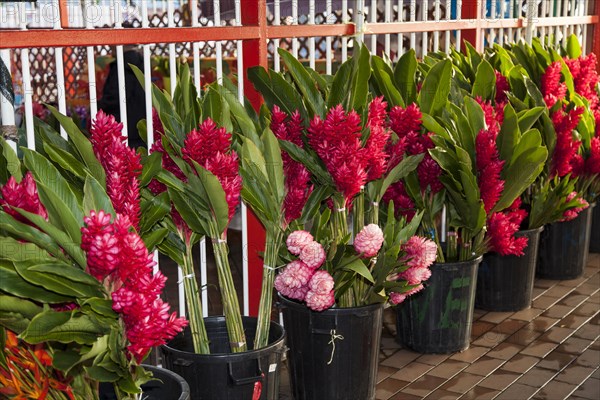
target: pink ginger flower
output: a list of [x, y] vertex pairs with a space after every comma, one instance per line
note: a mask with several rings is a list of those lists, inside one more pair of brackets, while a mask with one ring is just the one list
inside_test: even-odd
[[226, 201], [229, 207], [229, 220], [233, 217], [236, 208], [240, 201], [240, 194], [242, 186], [242, 180], [239, 173], [238, 155], [231, 149], [231, 134], [226, 131], [225, 128], [218, 128], [212, 119], [208, 118], [197, 129], [190, 132], [184, 142], [184, 146], [182, 152], [185, 160], [189, 163], [193, 160], [216, 176], [221, 184], [226, 196]]
[[302, 230], [298, 230], [291, 233], [288, 237], [286, 241], [286, 245], [291, 254], [299, 255], [304, 247], [309, 244], [313, 242], [314, 240], [313, 236], [309, 232]]
[[382, 96], [376, 98], [370, 103], [369, 108], [368, 120], [367, 125], [370, 130], [370, 134], [366, 144], [366, 152], [368, 173], [367, 178], [368, 181], [379, 179], [387, 169], [387, 164], [389, 156], [385, 150], [390, 137], [391, 133], [385, 126], [387, 114], [386, 110], [387, 105]]
[[335, 299], [334, 292], [332, 291], [326, 294], [320, 294], [316, 292], [312, 291], [308, 291], [305, 298], [306, 303], [308, 307], [314, 311], [320, 312], [325, 310], [329, 308], [335, 304]]
[[319, 270], [314, 273], [310, 280], [308, 284], [309, 290], [318, 294], [327, 294], [333, 291], [334, 285], [334, 280], [332, 276], [327, 271], [323, 270]]
[[[286, 196], [284, 200], [284, 209], [286, 221], [289, 222], [300, 217], [303, 208], [313, 188], [310, 182], [310, 174], [304, 165], [294, 160], [284, 151], [282, 151], [282, 158], [285, 178]], [[301, 137], [304, 130], [303, 121], [298, 111], [294, 112], [290, 118], [278, 106], [274, 106], [272, 113], [271, 129], [277, 138], [289, 141], [302, 148], [305, 147]]]
[[566, 97], [567, 88], [565, 84], [561, 82], [561, 75], [562, 65], [559, 61], [555, 61], [547, 68], [541, 79], [541, 91], [545, 102], [548, 108], [552, 108], [556, 103], [561, 101]]
[[360, 116], [354, 111], [347, 112], [339, 105], [330, 109], [324, 121], [317, 115], [310, 124], [308, 139], [311, 146], [324, 163], [334, 182], [338, 191], [342, 193], [347, 203], [358, 193], [367, 181], [367, 158], [366, 149], [361, 146], [361, 123]]
[[494, 71], [496, 78], [496, 85], [495, 104], [505, 104], [507, 101], [507, 96], [506, 92], [510, 92], [510, 85], [507, 78], [498, 71]]
[[397, 305], [405, 301], [407, 297], [408, 297], [424, 289], [424, 287], [422, 284], [407, 292], [403, 293], [394, 292], [390, 293], [390, 303], [393, 305]]
[[362, 229], [356, 236], [354, 243], [355, 250], [364, 257], [373, 257], [377, 255], [384, 241], [384, 236], [380, 227], [375, 224], [369, 224]]
[[13, 208], [20, 208], [28, 212], [42, 216], [46, 221], [48, 218], [47, 211], [40, 201], [35, 180], [33, 178], [32, 174], [28, 171], [19, 184], [12, 175], [1, 189], [2, 198], [0, 198], [0, 205], [6, 213], [10, 215], [18, 221], [34, 226], [29, 221], [15, 210]]
[[576, 192], [572, 192], [567, 196], [566, 201], [567, 203], [575, 199], [579, 202], [579, 206], [565, 211], [561, 220], [561, 222], [567, 222], [572, 220], [576, 218], [580, 212], [584, 210], [589, 207], [589, 203], [582, 197], [577, 197], [580, 195]]
[[296, 289], [308, 285], [309, 281], [314, 273], [313, 269], [303, 262], [299, 260], [294, 260], [287, 265], [279, 274], [281, 277], [281, 283], [287, 287], [292, 289]]
[[552, 119], [556, 134], [556, 143], [551, 163], [552, 175], [562, 177], [573, 172], [573, 160], [576, 156], [582, 142], [578, 140], [577, 141], [573, 133], [578, 124], [583, 111], [583, 107], [578, 107], [566, 113], [562, 110], [558, 110], [552, 114]]
[[304, 246], [301, 251], [299, 257], [305, 264], [313, 270], [315, 270], [321, 266], [325, 262], [326, 256], [325, 250], [321, 244], [314, 241]]
[[504, 256], [509, 255], [522, 256], [528, 243], [528, 237], [514, 237], [515, 233], [519, 231], [521, 224], [528, 214], [526, 210], [520, 209], [521, 201], [518, 197], [507, 211], [493, 213], [489, 218], [487, 224], [487, 232], [489, 240], [489, 250]]
[[417, 285], [427, 280], [431, 277], [431, 270], [427, 267], [422, 267], [414, 266], [399, 274], [399, 279], [406, 280], [411, 285]]
[[412, 236], [407, 242], [402, 245], [402, 249], [406, 252], [406, 256], [403, 258], [410, 267], [415, 268], [428, 268], [434, 263], [437, 257], [437, 246], [435, 242], [426, 238], [418, 236]]

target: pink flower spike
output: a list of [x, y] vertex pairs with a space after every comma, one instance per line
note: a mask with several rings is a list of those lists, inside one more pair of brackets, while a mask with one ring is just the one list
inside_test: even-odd
[[406, 254], [407, 265], [414, 267], [418, 267], [425, 268], [431, 266], [435, 261], [437, 257], [437, 247], [436, 243], [429, 239], [417, 236], [413, 236], [402, 246], [407, 255]]
[[282, 277], [282, 283], [286, 286], [293, 289], [299, 288], [307, 285], [313, 274], [313, 270], [303, 262], [298, 260], [295, 260], [288, 264], [279, 275]]
[[299, 230], [291, 233], [288, 237], [286, 241], [286, 245], [291, 254], [299, 255], [304, 247], [315, 240], [309, 232], [303, 230]]
[[316, 292], [312, 291], [308, 291], [306, 295], [305, 301], [306, 301], [308, 307], [314, 311], [320, 312], [325, 310], [329, 308], [334, 305], [335, 299], [334, 292], [332, 291], [326, 294], [320, 294]]
[[410, 285], [417, 285], [427, 280], [431, 277], [431, 271], [426, 267], [412, 267], [407, 270], [401, 273], [398, 278], [402, 279], [407, 280]]
[[314, 273], [308, 284], [309, 290], [318, 294], [326, 294], [332, 291], [334, 287], [334, 281], [332, 276], [328, 272], [323, 270], [319, 270]]
[[320, 243], [314, 241], [304, 246], [300, 253], [299, 258], [307, 265], [314, 270], [320, 267], [324, 262], [326, 258], [326, 254], [324, 248]]
[[384, 241], [383, 233], [380, 227], [375, 224], [369, 224], [362, 229], [357, 235], [354, 241], [354, 247], [357, 252], [365, 257], [372, 257], [376, 256]]
[[400, 293], [394, 292], [390, 293], [390, 302], [392, 305], [396, 305], [401, 303], [406, 300], [406, 298], [424, 289], [424, 287], [422, 284], [418, 286], [405, 293]]

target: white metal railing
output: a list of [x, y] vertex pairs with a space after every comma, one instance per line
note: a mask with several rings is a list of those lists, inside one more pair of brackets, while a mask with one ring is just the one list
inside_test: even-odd
[[[463, 0], [268, 0], [266, 10], [274, 25], [328, 24], [353, 22], [356, 26], [356, 40], [364, 40], [375, 54], [384, 51], [397, 59], [409, 48], [416, 49], [418, 57], [423, 57], [430, 51], [450, 51], [463, 37], [460, 29], [455, 29], [443, 22], [462, 22]], [[242, 27], [243, 0], [233, 0], [233, 10], [220, 10], [224, 3], [218, 0], [192, 0], [188, 1], [164, 0], [68, 0], [68, 26], [90, 30], [111, 25], [120, 30], [124, 21], [140, 20], [142, 30], [152, 26], [158, 15], [166, 14], [166, 24], [170, 29], [179, 26], [221, 25], [226, 22]], [[582, 0], [487, 0], [482, 2], [481, 15], [491, 20], [526, 19], [525, 28], [500, 25], [484, 30], [484, 44], [513, 42], [520, 39], [553, 35], [558, 43], [572, 33], [577, 34], [585, 47], [587, 43], [587, 25], [568, 25], [540, 26], [535, 23], [543, 19], [591, 15], [590, 2]], [[313, 36], [306, 40], [298, 37], [270, 39], [271, 60], [276, 71], [281, 70], [281, 61], [276, 50], [279, 46], [291, 49], [293, 54], [305, 59], [312, 68], [324, 63], [324, 73], [333, 73], [336, 64], [347, 59], [353, 43], [348, 36], [319, 38]], [[59, 0], [40, 0], [36, 3], [14, 2], [0, 2], [0, 29], [18, 29], [25, 31], [43, 28], [63, 30], [58, 7]], [[0, 50], [0, 55], [4, 61], [22, 80], [23, 103], [16, 104], [23, 109], [27, 147], [34, 148], [33, 109], [34, 95], [32, 87], [31, 50], [40, 44], [32, 44], [31, 48], [23, 48], [18, 51], [7, 49]], [[214, 59], [217, 80], [223, 80], [224, 42], [211, 42], [193, 42], [185, 54], [193, 61], [193, 79], [198, 87], [203, 84], [201, 65], [206, 62], [207, 55], [201, 51], [214, 44], [214, 50], [208, 55]], [[57, 107], [63, 114], [68, 112], [67, 93], [65, 86], [65, 48], [55, 47], [50, 67], [43, 78], [55, 76]], [[369, 25], [380, 23], [415, 23], [428, 21], [443, 25], [444, 29], [429, 31], [374, 34], [370, 32]], [[95, 117], [97, 108], [95, 59], [99, 53], [95, 46], [85, 46], [89, 90], [88, 101], [91, 119]], [[245, 314], [249, 314], [248, 281], [248, 237], [245, 207], [243, 205], [241, 215], [243, 279], [243, 305]], [[127, 134], [127, 102], [124, 83], [123, 45], [128, 42], [125, 36], [121, 45], [116, 46], [116, 58], [120, 88], [121, 117], [124, 123], [124, 134]], [[203, 240], [200, 244], [200, 278], [202, 286], [203, 314], [208, 314], [208, 301], [206, 285], [208, 281], [206, 244]], [[142, 45], [145, 77], [144, 87], [148, 93], [151, 83], [151, 61], [160, 43]], [[169, 43], [167, 49], [172, 93], [174, 89], [178, 45], [188, 44], [183, 36], [182, 43]], [[238, 73], [244, 70], [242, 40], [234, 40], [229, 54], [234, 56]], [[15, 110], [3, 99], [1, 104], [3, 125], [15, 125]], [[147, 135], [150, 146], [154, 141], [152, 121], [151, 96], [146, 96]], [[189, 21], [174, 18], [181, 6], [190, 7]], [[242, 102], [244, 97], [244, 78], [242, 73], [237, 74], [238, 97]], [[178, 291], [180, 312], [185, 313], [182, 283]]]

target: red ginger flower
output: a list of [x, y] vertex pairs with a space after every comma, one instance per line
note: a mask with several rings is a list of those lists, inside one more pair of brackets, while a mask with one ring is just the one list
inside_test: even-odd
[[405, 216], [408, 221], [412, 220], [416, 212], [414, 203], [406, 191], [403, 182], [399, 181], [391, 185], [388, 189], [384, 195], [383, 200], [387, 202], [393, 201], [396, 214]]
[[[310, 174], [304, 165], [292, 159], [287, 152], [282, 151], [282, 157], [285, 180], [286, 195], [283, 206], [285, 214], [286, 221], [289, 222], [300, 217], [304, 206], [313, 188], [310, 182]], [[274, 106], [272, 113], [271, 129], [276, 137], [282, 140], [286, 140], [291, 142], [302, 148], [304, 145], [301, 138], [303, 130], [303, 121], [298, 111], [294, 112], [290, 118], [278, 106]]]
[[591, 139], [590, 152], [589, 156], [585, 162], [585, 170], [586, 174], [591, 175], [600, 174], [600, 136], [596, 136]]
[[509, 255], [522, 256], [528, 243], [528, 237], [523, 237], [515, 238], [515, 233], [519, 231], [522, 222], [528, 214], [526, 210], [520, 209], [521, 201], [517, 198], [511, 207], [504, 212], [498, 212], [494, 213], [489, 217], [487, 225], [490, 251], [495, 252], [503, 256]]
[[562, 109], [557, 111], [552, 114], [552, 119], [556, 134], [556, 144], [552, 158], [552, 174], [561, 177], [573, 172], [573, 160], [576, 158], [581, 142], [575, 139], [573, 132], [577, 126], [584, 109], [580, 107], [572, 109], [566, 113]]
[[498, 71], [494, 71], [496, 78], [496, 85], [495, 104], [505, 104], [508, 100], [506, 92], [510, 92], [510, 85], [507, 78]]
[[559, 61], [555, 61], [547, 68], [541, 79], [541, 91], [545, 102], [548, 108], [552, 108], [556, 103], [562, 101], [565, 97], [567, 92], [567, 88], [565, 84], [561, 82], [561, 75], [562, 65]]
[[376, 98], [370, 103], [369, 108], [368, 120], [367, 125], [370, 130], [370, 134], [366, 144], [366, 152], [368, 173], [367, 180], [369, 181], [379, 179], [387, 169], [387, 162], [389, 157], [385, 149], [390, 137], [391, 133], [385, 126], [387, 114], [386, 109], [387, 105], [382, 96]]
[[239, 169], [238, 156], [231, 148], [231, 134], [226, 131], [225, 128], [218, 128], [212, 119], [208, 118], [196, 129], [190, 132], [184, 142], [184, 146], [182, 152], [185, 160], [191, 164], [192, 160], [215, 175], [221, 184], [226, 195], [226, 199], [229, 209], [229, 219], [231, 220], [240, 201], [240, 194], [242, 186], [242, 180], [239, 174]]
[[317, 116], [311, 121], [309, 129], [309, 144], [323, 161], [333, 179], [338, 191], [342, 193], [347, 203], [358, 193], [367, 181], [367, 160], [366, 149], [361, 146], [361, 124], [360, 117], [355, 111], [345, 112], [342, 106], [338, 105], [330, 110], [324, 120]]
[[46, 221], [48, 218], [47, 211], [40, 201], [35, 180], [33, 178], [32, 174], [28, 171], [20, 183], [16, 182], [15, 178], [11, 176], [5, 185], [1, 189], [2, 198], [0, 198], [0, 204], [6, 213], [10, 215], [18, 221], [34, 226], [26, 218], [22, 216], [15, 210], [11, 207], [20, 208], [28, 212], [42, 216]]
[[138, 179], [141, 174], [142, 167], [140, 155], [126, 145], [126, 138], [122, 134], [122, 123], [117, 123], [114, 117], [106, 114], [101, 109], [91, 127], [91, 142], [96, 156], [106, 171], [107, 181], [107, 191], [116, 213], [126, 215], [136, 230], [139, 229], [140, 209], [138, 200], [140, 196]]
[[401, 138], [405, 136], [410, 132], [421, 132], [422, 114], [418, 106], [414, 103], [404, 108], [397, 106], [392, 108], [390, 112], [390, 128]]
[[[580, 212], [584, 210], [589, 207], [589, 204], [584, 198], [580, 197], [577, 199], [579, 203], [579, 207], [577, 207], [567, 210], [563, 213], [563, 217], [560, 222], [565, 222], [570, 221], [576, 218]], [[578, 197], [578, 193], [574, 191], [569, 194], [566, 199], [567, 203]]]

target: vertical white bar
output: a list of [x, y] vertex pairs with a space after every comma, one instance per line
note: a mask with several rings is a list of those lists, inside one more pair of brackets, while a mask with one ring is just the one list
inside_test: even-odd
[[[582, 25], [582, 36], [581, 40], [583, 52], [585, 54], [587, 54], [587, 51], [586, 47], [588, 43], [587, 39], [588, 25]], [[581, 1], [584, 2], [584, 3], [581, 7], [581, 15], [583, 16], [587, 15], [587, 12], [584, 0]], [[597, 27], [593, 29], [598, 29]]]
[[[148, 149], [150, 149], [154, 143], [155, 139], [154, 136], [154, 132], [152, 110], [151, 64], [151, 58], [150, 45], [146, 43], [143, 47], [144, 69], [144, 89], [146, 94], [145, 98], [147, 141]], [[141, 4], [142, 10], [141, 9], [142, 28], [149, 28], [148, 9], [147, 0], [141, 0]]]
[[[13, 104], [0, 93], [0, 106], [2, 121], [2, 125], [7, 126], [15, 126], [15, 116]], [[2, 49], [0, 52], [0, 57], [7, 68], [10, 78], [11, 70], [11, 49]], [[7, 140], [11, 147], [16, 151], [17, 147], [16, 141], [11, 140]]]
[[[504, 28], [500, 28], [499, 33], [499, 45], [503, 47], [505, 40], [505, 30]], [[505, 19], [506, 13], [506, 2], [505, 0], [501, 0], [500, 14], [501, 14], [500, 18]]]
[[[386, 1], [385, 4], [385, 22], [387, 23], [391, 22], [392, 1]], [[386, 54], [389, 58], [390, 55], [391, 47], [391, 39], [390, 34], [386, 34], [385, 37], [384, 46], [384, 50]]]
[[[273, 43], [274, 49], [273, 53], [274, 59], [274, 70], [278, 73], [281, 69], [280, 57], [277, 49], [280, 47], [280, 39], [273, 39]], [[274, 0], [274, 18], [273, 25], [278, 26], [281, 24], [280, 0]]]
[[206, 238], [204, 237], [199, 241], [200, 257], [200, 289], [201, 293], [202, 309], [203, 316], [206, 317], [208, 316], [208, 290], [207, 257], [207, 253]]
[[[435, 22], [439, 22], [440, 18], [440, 0], [434, 0], [434, 18]], [[439, 30], [435, 30], [433, 33], [433, 51], [436, 52], [439, 50]]]
[[[515, 18], [514, 11], [514, 0], [510, 0], [509, 5], [509, 17], [512, 18], [510, 19]], [[508, 41], [511, 42], [515, 42], [515, 39], [513, 35], [513, 29], [514, 28], [510, 27], [508, 29]]]
[[[309, 67], [315, 69], [315, 37], [310, 37], [308, 41], [309, 41]], [[308, 23], [314, 25], [315, 23], [315, 0], [309, 0], [309, 18]]]
[[[542, 0], [542, 4], [541, 17], [544, 18], [547, 16], [547, 0]], [[544, 41], [546, 40], [546, 27], [541, 26], [538, 30], [539, 31], [541, 40]]]
[[[491, 0], [491, 7], [490, 14], [491, 20], [496, 20], [497, 18], [497, 0]], [[491, 47], [496, 41], [496, 29], [492, 28], [491, 30], [490, 28], [490, 39], [489, 43]]]
[[[292, 0], [292, 14], [293, 24], [297, 26], [299, 22], [298, 17], [298, 0]], [[299, 43], [297, 38], [292, 38], [292, 52], [295, 58], [298, 58]]]
[[[170, 91], [172, 98], [174, 95], [176, 85], [177, 75], [176, 77], [177, 69], [176, 60], [175, 43], [169, 43], [168, 47], [169, 51], [169, 62], [170, 84]], [[175, 28], [174, 15], [174, 1], [167, 1], [167, 8], [168, 28]]]
[[[21, 51], [22, 74], [25, 112], [26, 131], [27, 141], [27, 147], [30, 149], [35, 149], [35, 135], [34, 130], [33, 107], [32, 97], [33, 93], [31, 82], [31, 76], [29, 56], [29, 49], [24, 47]], [[19, 25], [21, 30], [27, 30], [26, 23], [26, 17], [24, 3], [18, 3], [19, 15]], [[11, 63], [7, 64], [8, 69], [10, 69]], [[65, 135], [64, 130], [61, 129], [61, 133]]]
[[[448, 55], [449, 54], [451, 49], [451, 39], [452, 31], [448, 30], [446, 31], [445, 32], [445, 51]], [[452, 20], [451, 13], [451, 0], [446, 0], [446, 19], [445, 17], [446, 22], [450, 22]]]
[[[200, 54], [199, 49], [201, 44], [195, 41], [192, 45], [193, 61], [194, 84], [197, 89], [198, 93], [200, 93], [201, 83]], [[198, 0], [190, 0], [191, 14], [191, 27], [198, 27], [199, 25], [198, 4]]]
[[[128, 137], [126, 94], [126, 89], [124, 67], [124, 54], [122, 45], [116, 45], [116, 53], [117, 71], [118, 79], [119, 97], [120, 117], [123, 126], [122, 132], [123, 136]], [[122, 17], [121, 4], [119, 0], [114, 0], [113, 5], [113, 12], [115, 24], [115, 29], [122, 29]]]
[[364, 34], [365, 12], [365, 0], [355, 0], [355, 4], [354, 17], [356, 26], [357, 34], [355, 37], [355, 42], [360, 43], [364, 43]]
[[[95, 50], [93, 46], [87, 46], [86, 51], [87, 55], [88, 77], [89, 90], [90, 108], [90, 117], [92, 120], [96, 118], [97, 110], [96, 76], [95, 69]], [[86, 29], [94, 29], [92, 22], [92, 0], [85, 0], [84, 16], [85, 25]]]
[[154, 16], [157, 12], [157, 4], [156, 0], [152, 0], [152, 6], [153, 14]]
[[[215, 59], [216, 66], [216, 70], [217, 82], [222, 85], [223, 77], [223, 67], [222, 62], [223, 64], [222, 41], [215, 41], [216, 53], [216, 61]], [[220, 0], [213, 0], [214, 16], [214, 26], [216, 27], [221, 26], [220, 4]]]
[[[237, 44], [237, 65], [238, 77], [237, 82], [238, 88], [238, 100], [243, 106], [244, 102], [244, 77], [243, 70], [244, 72], [243, 53], [243, 41], [238, 39]], [[238, 26], [242, 26], [241, 17], [241, 0], [235, 0], [236, 24]]]
[[[341, 54], [342, 60], [341, 58], [342, 63], [346, 61], [348, 57], [348, 38], [345, 36], [343, 36], [341, 41], [342, 45], [342, 56]], [[348, 0], [342, 0], [342, 23], [346, 24], [347, 23], [349, 22], [348, 15]]]
[[[554, 5], [554, 11], [553, 13], [555, 17], [557, 17], [561, 15], [562, 11], [562, 0], [556, 0], [556, 2]], [[560, 38], [560, 33], [561, 31], [560, 26], [557, 25], [555, 28], [554, 37], [554, 42], [555, 46], [558, 46]]]
[[[403, 44], [404, 36], [401, 32], [397, 36], [397, 60], [402, 56], [404, 52], [404, 48]], [[397, 3], [398, 14], [397, 17], [397, 22], [403, 22], [404, 2], [404, 0], [398, 0]]]
[[[411, 0], [410, 7], [410, 21], [412, 22], [416, 21], [416, 0]], [[410, 47], [413, 49], [417, 48], [416, 47], [416, 32], [415, 34], [414, 32], [410, 34]]]
[[[179, 312], [180, 316], [185, 317], [186, 312], [185, 295], [184, 282], [184, 278], [181, 266], [177, 266], [178, 272], [178, 294], [179, 308]], [[195, 277], [192, 278], [195, 279]]]
[[[566, 40], [568, 36], [568, 26], [563, 24], [562, 29], [562, 35], [561, 39], [563, 47], [566, 43]], [[563, 0], [563, 11], [562, 16], [568, 16], [569, 6], [569, 0]]]
[[[377, 0], [371, 0], [371, 4], [369, 15], [370, 13], [370, 22], [373, 23], [377, 23]], [[370, 50], [373, 55], [377, 55], [377, 35], [373, 34], [371, 36]]]
[[[460, 21], [462, 16], [462, 0], [457, 0], [456, 13], [456, 17], [457, 21]], [[456, 30], [456, 47], [457, 51], [460, 51], [461, 46], [461, 42], [462, 30], [458, 29], [460, 30]]]
[[[422, 57], [426, 57], [428, 50], [428, 32], [423, 32], [422, 35]], [[422, 21], [428, 21], [428, 8], [429, 10], [428, 0], [423, 0], [422, 3]]]
[[[332, 45], [332, 40], [331, 36], [326, 36], [326, 51], [325, 49], [326, 56], [326, 74], [331, 75], [332, 73], [332, 58], [333, 54]], [[326, 23], [328, 24], [332, 23], [332, 4], [331, 0], [326, 0]]]
[[[58, 108], [61, 113], [66, 115], [67, 111], [66, 106], [66, 96], [64, 72], [63, 53], [63, 49], [59, 47], [55, 47], [55, 54], [56, 74], [58, 97], [57, 99], [58, 103]], [[53, 30], [62, 30], [59, 6], [59, 0], [55, 0], [53, 4], [54, 19]], [[27, 18], [25, 13], [25, 9], [23, 7], [22, 30], [26, 24]], [[67, 138], [66, 132], [62, 126], [60, 128], [61, 136]]]

